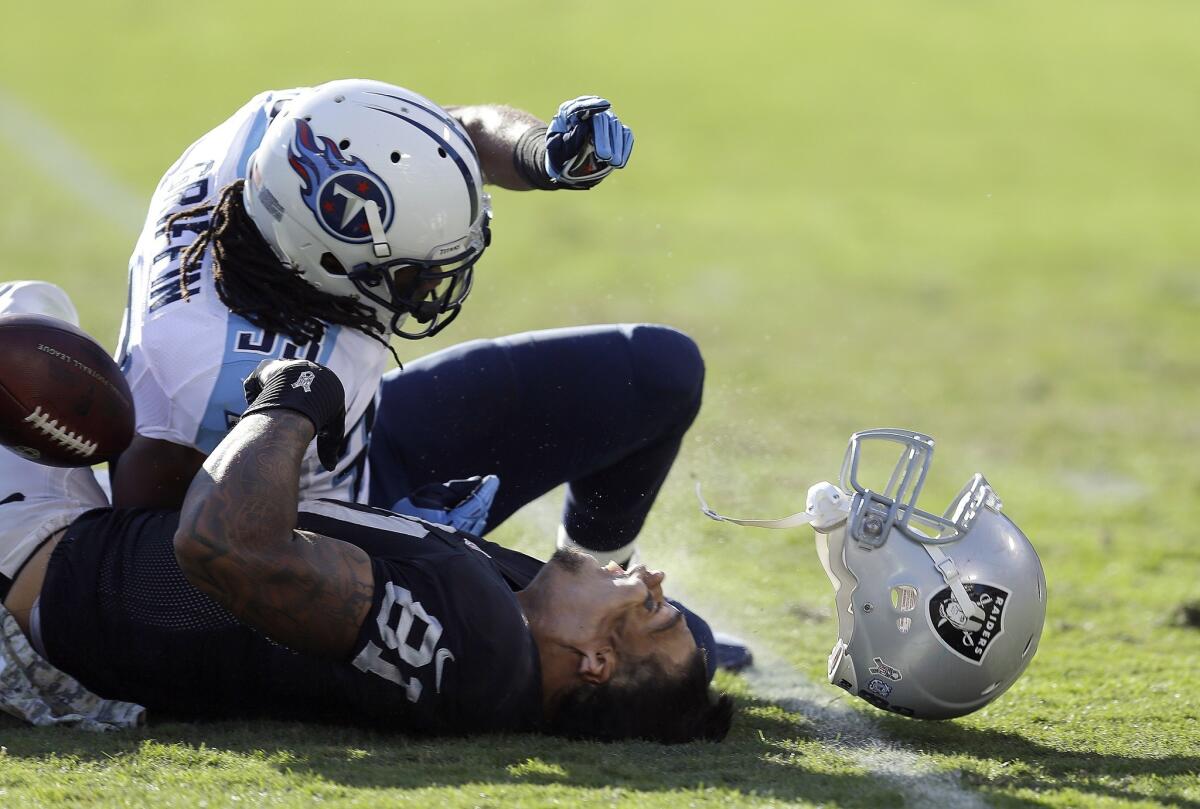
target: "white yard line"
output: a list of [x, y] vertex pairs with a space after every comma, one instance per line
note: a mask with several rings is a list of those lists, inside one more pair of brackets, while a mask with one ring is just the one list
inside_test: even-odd
[[0, 87], [0, 136], [15, 154], [24, 156], [45, 175], [55, 181], [79, 203], [132, 237], [140, 228], [148, 203], [148, 197], [143, 199], [94, 160], [79, 144], [6, 90]]
[[981, 796], [964, 789], [955, 773], [935, 770], [927, 758], [895, 741], [889, 740], [876, 723], [867, 716], [850, 708], [839, 698], [843, 693], [832, 687], [813, 683], [786, 663], [773, 661], [757, 664], [742, 674], [753, 694], [811, 719], [813, 734], [831, 747], [843, 753], [864, 769], [887, 781], [902, 793], [908, 806], [953, 809], [981, 809], [987, 805]]

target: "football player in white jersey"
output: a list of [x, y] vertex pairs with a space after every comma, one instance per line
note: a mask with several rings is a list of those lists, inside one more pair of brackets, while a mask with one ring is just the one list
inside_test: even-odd
[[[130, 262], [129, 301], [118, 355], [133, 390], [138, 414], [137, 439], [113, 474], [116, 504], [178, 506], [190, 475], [241, 415], [241, 378], [263, 358], [303, 358], [328, 364], [345, 382], [350, 433], [337, 469], [327, 474], [309, 457], [301, 487], [312, 496], [338, 496], [352, 501], [363, 494], [364, 450], [371, 417], [367, 415], [387, 363], [385, 327], [406, 314], [396, 301], [378, 305], [358, 292], [349, 275], [355, 266], [341, 266], [339, 284], [319, 265], [322, 260], [348, 263], [376, 254], [370, 238], [380, 237], [397, 251], [389, 258], [447, 256], [456, 261], [444, 271], [465, 279], [485, 246], [488, 209], [480, 168], [463, 127], [426, 99], [384, 84], [340, 81], [320, 88], [262, 93], [189, 147], [161, 179]], [[287, 196], [277, 183], [263, 187], [261, 166], [280, 162], [296, 168], [290, 211], [282, 213], [277, 199]], [[282, 244], [272, 228], [261, 228], [247, 213], [253, 203], [288, 217], [293, 239]], [[441, 301], [452, 316], [467, 290], [460, 282], [454, 298]], [[341, 110], [353, 107], [358, 117], [347, 123]], [[387, 271], [373, 269], [369, 281], [377, 284]], [[253, 162], [258, 183], [244, 183]], [[330, 241], [335, 250], [308, 255]], [[298, 188], [303, 182], [310, 198], [302, 203]], [[364, 199], [376, 206], [369, 222]], [[449, 319], [420, 330], [431, 334]], [[370, 234], [372, 221], [384, 229]], [[367, 241], [357, 234], [365, 224]]]
[[[310, 451], [300, 480], [304, 498], [337, 497], [428, 517], [483, 533], [544, 492], [568, 483], [558, 544], [624, 563], [700, 404], [704, 369], [696, 344], [675, 329], [646, 324], [560, 329], [456, 346], [384, 375], [390, 337], [417, 339], [437, 333], [457, 316], [471, 288], [476, 265], [490, 241], [491, 204], [484, 182], [516, 190], [588, 189], [628, 162], [634, 138], [603, 99], [588, 95], [562, 104], [548, 127], [528, 113], [500, 105], [443, 108], [410, 90], [375, 81], [351, 80], [260, 95], [186, 150], [160, 181], [130, 264], [129, 300], [118, 358], [129, 380], [137, 409], [137, 438], [113, 469], [114, 505], [177, 508], [194, 473], [242, 412], [241, 380], [263, 359], [302, 358], [329, 366], [346, 384], [347, 431], [331, 472]], [[481, 484], [442, 486], [443, 481], [487, 475]], [[464, 505], [444, 511], [434, 507], [465, 496]]]

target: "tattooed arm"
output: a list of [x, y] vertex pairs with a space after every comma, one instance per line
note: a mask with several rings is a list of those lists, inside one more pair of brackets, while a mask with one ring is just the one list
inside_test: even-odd
[[174, 543], [177, 560], [191, 583], [223, 605], [239, 619], [293, 650], [337, 658], [349, 653], [373, 600], [373, 576], [369, 557], [358, 547], [330, 538], [302, 534], [296, 530], [299, 472], [302, 458], [315, 433], [313, 422], [296, 411], [277, 409], [245, 416], [207, 459], [188, 489]]
[[[544, 141], [546, 124], [528, 112], [508, 106], [485, 104], [468, 106], [448, 106], [447, 110], [467, 131], [478, 153], [479, 160], [486, 182], [511, 190], [524, 191], [540, 187], [551, 187], [550, 179], [546, 175], [543, 186], [534, 183], [532, 178], [518, 168], [520, 155], [518, 149], [523, 135], [538, 127], [538, 145]], [[544, 160], [544, 146], [537, 157]]]

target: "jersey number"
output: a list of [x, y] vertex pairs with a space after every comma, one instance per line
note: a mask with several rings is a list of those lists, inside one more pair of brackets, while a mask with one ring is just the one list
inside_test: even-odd
[[[443, 630], [437, 618], [429, 615], [419, 601], [414, 601], [409, 590], [389, 581], [385, 586], [385, 593], [377, 618], [379, 636], [387, 647], [398, 654], [401, 660], [411, 668], [421, 668], [433, 662]], [[410, 702], [418, 702], [424, 686], [417, 677], [405, 678], [400, 668], [382, 658], [382, 650], [373, 642], [369, 642], [353, 661], [355, 667], [375, 674], [404, 687]], [[449, 651], [443, 649], [437, 654], [438, 662], [435, 678], [435, 686], [440, 692], [441, 670], [446, 658], [454, 660]], [[416, 619], [422, 622], [420, 634], [410, 640]]]
[[[236, 336], [236, 351], [246, 353], [257, 353], [267, 355], [275, 354], [281, 337], [276, 332], [269, 330], [259, 331], [239, 331]], [[300, 345], [285, 337], [282, 343], [282, 352], [280, 356], [284, 359], [295, 359], [302, 358], [315, 363], [320, 354], [321, 345], [319, 340], [313, 340], [306, 344]]]

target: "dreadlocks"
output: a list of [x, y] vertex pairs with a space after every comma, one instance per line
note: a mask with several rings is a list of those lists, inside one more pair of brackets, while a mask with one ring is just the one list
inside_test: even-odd
[[245, 210], [242, 193], [245, 180], [238, 179], [222, 188], [216, 202], [177, 212], [166, 221], [168, 229], [180, 220], [189, 220], [211, 215], [211, 222], [183, 252], [180, 264], [180, 286], [183, 299], [188, 299], [187, 276], [199, 271], [205, 251], [211, 246], [213, 281], [221, 301], [233, 312], [244, 317], [255, 326], [287, 335], [300, 346], [322, 337], [327, 324], [350, 326], [391, 348], [372, 308], [349, 296], [336, 296], [322, 292], [303, 278], [299, 271], [278, 259]]

